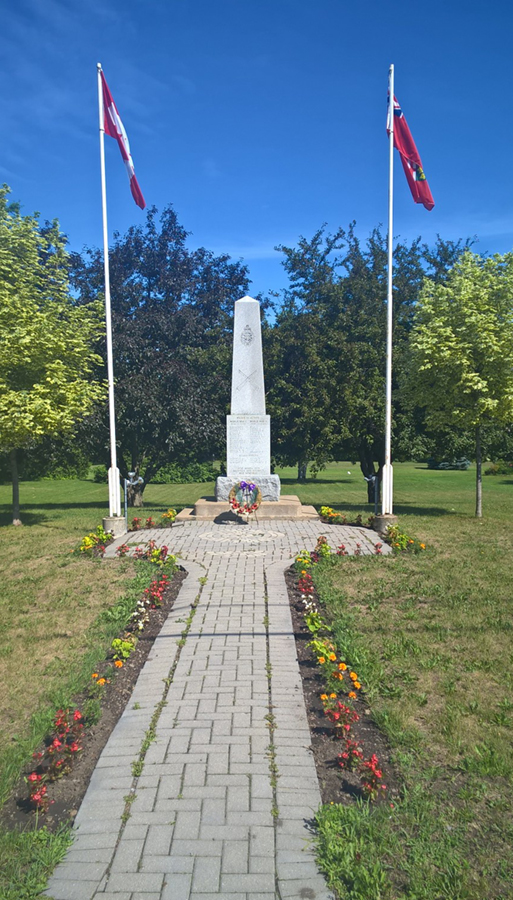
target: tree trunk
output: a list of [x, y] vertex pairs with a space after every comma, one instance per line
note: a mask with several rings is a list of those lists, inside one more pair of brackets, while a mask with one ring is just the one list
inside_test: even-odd
[[476, 428], [476, 447], [475, 451], [476, 455], [476, 511], [475, 513], [476, 517], [482, 517], [482, 458], [481, 437], [480, 428], [479, 424]]
[[[374, 505], [375, 501], [375, 479], [377, 478], [379, 482], [378, 491], [379, 491], [381, 476], [381, 466], [376, 473], [374, 462], [370, 454], [360, 451], [360, 467], [363, 475], [366, 481], [367, 493], [367, 503]], [[378, 502], [379, 500], [379, 492], [378, 494]]]
[[13, 520], [12, 524], [16, 526], [22, 525], [20, 517], [19, 486], [19, 482], [16, 450], [14, 449], [10, 451], [10, 464], [12, 479], [12, 489], [13, 511]]
[[127, 484], [127, 503], [128, 507], [135, 508], [142, 508], [144, 504], [143, 503], [143, 491], [144, 485], [133, 485]]
[[298, 482], [305, 482], [306, 480], [307, 472], [308, 460], [306, 461], [300, 460], [302, 461], [298, 461]]

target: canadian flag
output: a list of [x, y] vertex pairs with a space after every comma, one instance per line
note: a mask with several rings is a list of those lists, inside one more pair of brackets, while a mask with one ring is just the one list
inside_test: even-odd
[[136, 203], [141, 209], [145, 208], [146, 204], [136, 177], [128, 139], [126, 132], [104, 76], [103, 71], [100, 72], [101, 76], [103, 100], [103, 111], [104, 129], [105, 133], [117, 140], [121, 154], [126, 166], [130, 184], [131, 193]]

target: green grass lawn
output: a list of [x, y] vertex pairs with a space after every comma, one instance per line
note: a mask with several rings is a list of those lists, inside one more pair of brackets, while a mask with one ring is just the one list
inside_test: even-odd
[[[382, 807], [371, 811], [332, 807], [323, 815], [322, 853], [334, 885], [350, 900], [441, 898], [513, 898], [510, 853], [513, 845], [511, 736], [513, 716], [511, 614], [512, 587], [513, 480], [499, 476], [484, 479], [483, 520], [474, 519], [474, 472], [435, 472], [414, 464], [395, 465], [395, 509], [403, 528], [428, 544], [427, 553], [416, 557], [343, 559], [327, 571], [321, 589], [333, 616], [339, 642], [368, 685], [373, 712], [388, 735], [406, 791], [393, 814]], [[2, 640], [0, 644], [0, 794], [6, 790], [41, 735], [56, 704], [65, 702], [108, 640], [97, 624], [99, 615], [133, 589], [134, 569], [130, 560], [89, 561], [70, 554], [85, 533], [95, 528], [107, 511], [107, 488], [90, 482], [77, 480], [22, 483], [21, 490], [23, 528], [10, 526], [10, 487], [0, 485], [0, 545]], [[304, 503], [369, 514], [365, 483], [357, 465], [347, 463], [329, 466], [315, 479], [299, 485], [294, 468], [280, 471], [283, 493], [297, 494]], [[148, 485], [143, 515], [160, 516], [168, 507], [192, 506], [197, 498], [214, 494], [214, 484]], [[16, 852], [23, 870], [31, 871], [30, 857], [48, 860], [23, 893], [21, 875], [13, 894], [0, 882], [0, 896], [31, 898], [63, 844], [35, 836]], [[0, 837], [0, 861], [13, 856], [13, 836]]]

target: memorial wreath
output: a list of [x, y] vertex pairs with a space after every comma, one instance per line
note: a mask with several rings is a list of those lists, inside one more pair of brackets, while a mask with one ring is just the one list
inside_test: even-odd
[[260, 505], [262, 498], [260, 489], [252, 482], [241, 481], [234, 485], [229, 494], [229, 500], [232, 511], [238, 515], [248, 517], [257, 510]]

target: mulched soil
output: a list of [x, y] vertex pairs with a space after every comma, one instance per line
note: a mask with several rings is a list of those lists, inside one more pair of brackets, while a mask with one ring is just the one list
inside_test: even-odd
[[[51, 830], [56, 830], [60, 825], [73, 822], [86, 791], [95, 766], [110, 735], [124, 710], [155, 639], [159, 633], [171, 609], [186, 575], [185, 570], [179, 570], [175, 574], [163, 596], [163, 606], [151, 611], [149, 622], [140, 636], [135, 650], [121, 669], [114, 668], [112, 658], [99, 665], [98, 670], [102, 675], [108, 673], [109, 681], [101, 701], [102, 713], [99, 723], [85, 729], [81, 738], [82, 750], [77, 757], [70, 773], [48, 786], [48, 796], [53, 801], [46, 814], [37, 816], [37, 827], [47, 826]], [[36, 817], [27, 800], [28, 794], [27, 787], [22, 775], [12, 796], [0, 811], [0, 827], [11, 830], [35, 827]], [[74, 708], [82, 709], [88, 695], [84, 692], [73, 699]], [[35, 764], [23, 774], [27, 775], [35, 768]]]
[[[319, 666], [307, 644], [312, 636], [304, 622], [301, 595], [296, 586], [297, 576], [291, 568], [286, 575], [292, 619], [307, 714], [311, 735], [311, 744], [323, 803], [339, 803], [348, 805], [363, 796], [360, 787], [360, 780], [356, 772], [342, 770], [338, 764], [337, 758], [342, 749], [340, 740], [333, 736], [333, 730], [324, 713], [320, 696], [326, 689]], [[384, 736], [372, 718], [372, 714], [364, 698], [349, 701], [361, 718], [352, 725], [352, 739], [360, 743], [366, 760], [375, 752], [377, 756], [383, 773], [383, 781], [387, 788], [386, 794], [381, 802], [392, 802], [399, 793], [399, 782], [392, 765], [390, 749]], [[340, 691], [339, 699], [345, 699]]]
[[[83, 747], [70, 773], [49, 786], [49, 797], [53, 801], [47, 813], [38, 817], [37, 826], [55, 830], [63, 824], [73, 822], [86, 791], [97, 761], [128, 701], [153, 643], [169, 613], [187, 573], [178, 570], [164, 595], [162, 608], [152, 611], [151, 619], [139, 639], [136, 649], [121, 669], [115, 669], [110, 658], [98, 667], [102, 674], [108, 671], [109, 683], [101, 702], [102, 712], [100, 721], [95, 725], [85, 729], [81, 742]], [[341, 748], [324, 714], [320, 695], [325, 689], [319, 669], [311, 652], [306, 645], [311, 636], [304, 623], [300, 594], [296, 587], [296, 577], [293, 570], [289, 570], [286, 574], [298, 658], [311, 737], [311, 743], [323, 802], [349, 804], [362, 795], [357, 773], [342, 772], [336, 760]], [[398, 794], [399, 785], [390, 761], [390, 750], [384, 737], [374, 722], [364, 699], [358, 698], [353, 704], [361, 719], [352, 726], [353, 738], [361, 743], [366, 759], [373, 753], [377, 754], [387, 787], [386, 803]], [[11, 798], [6, 803], [0, 813], [0, 826], [7, 829], [34, 828], [37, 820], [27, 801], [27, 786], [22, 775]], [[88, 697], [85, 693], [74, 698], [73, 706], [80, 709]], [[23, 774], [27, 776], [33, 767]]]

